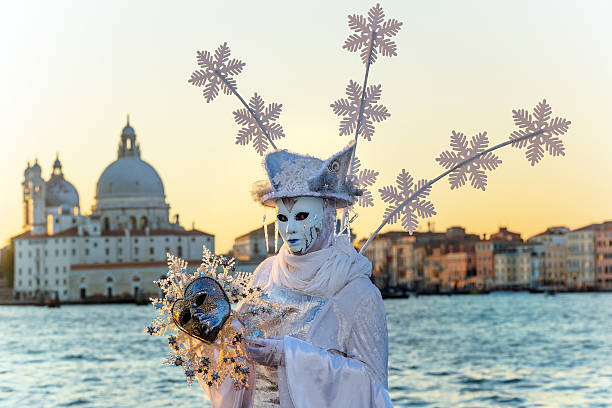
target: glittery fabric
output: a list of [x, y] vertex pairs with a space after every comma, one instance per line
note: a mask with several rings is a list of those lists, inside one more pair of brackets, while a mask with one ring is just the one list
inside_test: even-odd
[[[285, 365], [275, 368], [255, 366], [255, 388], [239, 395], [228, 387], [223, 392], [211, 397], [213, 407], [237, 406], [246, 407], [392, 407], [387, 390], [387, 359], [388, 349], [386, 323], [383, 303], [379, 292], [367, 278], [357, 278], [348, 283], [345, 287], [329, 299], [279, 287], [272, 287], [270, 293], [271, 300], [281, 305], [275, 316], [261, 326], [265, 336], [284, 336]], [[264, 261], [256, 273], [254, 284], [266, 282], [269, 276], [273, 258]], [[243, 304], [238, 308], [246, 323], [258, 315], [249, 313], [249, 305]]]

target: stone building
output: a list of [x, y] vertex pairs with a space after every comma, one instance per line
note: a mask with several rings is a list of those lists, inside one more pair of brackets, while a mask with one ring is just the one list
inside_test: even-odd
[[595, 275], [595, 240], [598, 224], [593, 224], [567, 232], [567, 246], [568, 250], [567, 259], [567, 283], [569, 287], [576, 289], [584, 289], [595, 286], [596, 282]]
[[166, 272], [166, 253], [170, 252], [189, 261], [199, 263], [204, 245], [214, 252], [214, 235], [194, 229], [188, 230], [180, 225], [178, 215], [170, 223], [169, 210], [162, 181], [155, 169], [140, 157], [140, 147], [129, 121], [121, 132], [117, 157], [102, 173], [97, 183], [95, 201], [91, 214], [85, 215], [81, 213], [77, 189], [65, 177], [59, 157], [55, 160], [51, 177], [44, 181], [39, 163], [26, 167], [23, 184], [23, 232], [12, 238], [15, 252], [14, 271], [14, 291], [17, 298], [25, 298], [54, 293], [62, 300], [73, 300], [94, 296], [132, 296], [139, 292], [157, 294], [157, 289], [152, 282]]
[[540, 271], [539, 280], [539, 286], [558, 289], [567, 287], [570, 283], [568, 277], [567, 269], [568, 241], [568, 236], [569, 228], [560, 226], [547, 228], [549, 229], [528, 239], [528, 243], [536, 243], [544, 246], [543, 263]]
[[595, 237], [596, 243], [596, 281], [598, 288], [609, 290], [612, 289], [612, 221], [608, 221], [599, 225], [596, 229], [596, 233]]

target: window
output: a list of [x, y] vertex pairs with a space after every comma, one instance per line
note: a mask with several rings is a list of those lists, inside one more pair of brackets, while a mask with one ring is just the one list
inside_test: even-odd
[[137, 247], [134, 248], [134, 253], [137, 254], [139, 253], [139, 248]]
[[59, 268], [57, 265], [55, 268], [55, 272], [58, 273], [59, 273]]
[[98, 245], [97, 242], [94, 242], [93, 245], [95, 247], [99, 246]]
[[151, 247], [149, 249], [150, 254], [153, 255], [154, 255], [154, 249], [155, 248]]
[[76, 256], [76, 249], [73, 248], [72, 251], [72, 255], [75, 256]]
[[120, 248], [122, 247], [118, 248], [118, 254], [121, 255], [122, 253], [122, 248]]
[[62, 252], [64, 257], [66, 254], [66, 249], [62, 249], [64, 250]]
[[182, 257], [183, 255], [182, 247], [180, 246], [178, 246], [177, 251], [177, 255], [178, 257]]
[[87, 247], [85, 250], [85, 254], [86, 256], [89, 255], [89, 250]]
[[48, 269], [45, 265], [44, 269], [44, 273], [47, 274], [48, 273]]
[[59, 287], [59, 279], [56, 279], [55, 283], [57, 287], [58, 285]]
[[66, 266], [63, 266], [63, 272], [66, 273]]
[[45, 248], [44, 252], [44, 256], [48, 256], [48, 252]]
[[110, 252], [109, 248], [105, 248], [105, 254], [108, 255], [110, 254]]
[[67, 284], [67, 280], [65, 279], [63, 279], [63, 284], [66, 285]]
[[57, 249], [55, 249], [55, 256], [59, 256], [59, 250]]

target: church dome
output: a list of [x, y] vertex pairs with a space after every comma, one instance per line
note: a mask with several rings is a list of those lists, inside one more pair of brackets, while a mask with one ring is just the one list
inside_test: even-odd
[[51, 207], [56, 207], [60, 206], [63, 208], [67, 208], [71, 209], [76, 206], [79, 207], [79, 196], [75, 187], [69, 182], [62, 177], [53, 176], [46, 184], [46, 196], [45, 198], [46, 206]]
[[121, 133], [118, 149], [118, 158], [108, 166], [102, 173], [98, 181], [96, 191], [96, 197], [98, 200], [106, 198], [119, 197], [150, 197], [165, 198], [164, 187], [161, 179], [156, 170], [149, 164], [140, 158], [140, 146], [136, 140], [136, 134], [134, 130], [130, 125], [128, 116], [127, 122]]
[[165, 197], [164, 188], [161, 178], [153, 167], [139, 157], [135, 156], [121, 157], [109, 165], [103, 172], [98, 181], [96, 191], [96, 198], [98, 199], [119, 196], [154, 196]]
[[51, 178], [46, 183], [46, 189], [45, 202], [47, 207], [56, 207], [60, 206], [68, 211], [75, 207], [79, 207], [79, 196], [75, 187], [65, 179], [62, 170], [61, 162], [59, 161], [59, 157], [57, 157], [54, 163]]

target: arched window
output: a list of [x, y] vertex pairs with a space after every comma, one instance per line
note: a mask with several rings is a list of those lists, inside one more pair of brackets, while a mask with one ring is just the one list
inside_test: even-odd
[[130, 221], [130, 229], [132, 229], [132, 230], [136, 229], [137, 224], [136, 217], [132, 216], [131, 215], [129, 219]]
[[148, 225], [148, 220], [146, 216], [142, 216], [140, 219], [140, 229], [145, 229]]

